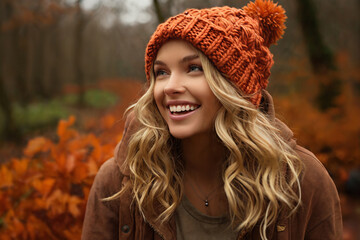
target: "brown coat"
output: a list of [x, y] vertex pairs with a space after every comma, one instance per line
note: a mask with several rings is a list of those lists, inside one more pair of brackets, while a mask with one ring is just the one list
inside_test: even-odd
[[[130, 191], [122, 195], [120, 199], [107, 202], [101, 201], [102, 198], [108, 197], [119, 191], [129, 177], [129, 171], [123, 164], [125, 157], [127, 143], [131, 135], [136, 129], [136, 122], [127, 118], [123, 139], [119, 146], [118, 155], [104, 163], [98, 172], [91, 190], [87, 206], [82, 235], [83, 240], [98, 240], [153, 239], [176, 239], [176, 227], [174, 217], [168, 222], [164, 224], [155, 222], [156, 216], [146, 216], [147, 223], [132, 202], [132, 197]], [[267, 235], [269, 239], [310, 239], [329, 240], [342, 239], [342, 223], [339, 197], [335, 186], [327, 171], [317, 158], [309, 151], [297, 145], [293, 138], [293, 134], [287, 126], [275, 118], [272, 100], [268, 93], [264, 92], [267, 109], [264, 109], [281, 130], [283, 136], [295, 150], [303, 161], [305, 166], [304, 173], [301, 181], [302, 197], [302, 204], [299, 210], [288, 219], [285, 213], [280, 214], [276, 223], [269, 230]], [[256, 226], [253, 231], [247, 235], [247, 239], [260, 239], [258, 228]]]

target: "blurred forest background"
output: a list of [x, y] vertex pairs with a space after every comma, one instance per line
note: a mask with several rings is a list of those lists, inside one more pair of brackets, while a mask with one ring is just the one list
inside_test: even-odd
[[[171, 16], [190, 8], [201, 8], [226, 5], [240, 8], [248, 3], [244, 0], [120, 0], [0, 0], [0, 195], [0, 239], [79, 239], [86, 201], [91, 184], [99, 166], [113, 154], [113, 149], [121, 137], [123, 126], [122, 113], [141, 93], [145, 81], [144, 66], [144, 55], [146, 44], [158, 24]], [[360, 239], [360, 125], [360, 0], [278, 0], [288, 14], [284, 38], [271, 48], [275, 61], [268, 89], [274, 97], [278, 117], [289, 125], [299, 143], [314, 152], [326, 167], [333, 178], [340, 192], [344, 221], [344, 239]]]

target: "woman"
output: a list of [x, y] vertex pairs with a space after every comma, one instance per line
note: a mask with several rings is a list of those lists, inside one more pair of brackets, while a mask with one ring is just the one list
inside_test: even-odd
[[271, 96], [265, 91], [273, 62], [269, 47], [282, 36], [286, 17], [283, 9], [269, 0], [257, 0], [242, 9], [223, 7], [199, 10], [191, 9], [169, 19], [159, 26], [151, 38], [146, 50], [145, 63], [148, 85], [146, 93], [130, 108], [123, 139], [116, 151], [116, 157], [106, 162], [101, 168], [96, 178], [89, 197], [83, 231], [82, 239], [341, 239], [342, 231], [339, 200], [335, 186], [325, 169], [312, 153], [297, 145], [292, 138], [292, 133], [285, 125], [275, 118]]

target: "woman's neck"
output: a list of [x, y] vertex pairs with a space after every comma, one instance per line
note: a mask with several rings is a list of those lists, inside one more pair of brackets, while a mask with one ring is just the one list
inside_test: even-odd
[[215, 136], [208, 137], [210, 136], [198, 136], [191, 138], [182, 140], [182, 147], [183, 157], [185, 169], [185, 175], [190, 175], [190, 177], [196, 181], [201, 181], [216, 180], [221, 179], [222, 164], [225, 158], [225, 148]]
[[182, 140], [182, 148], [184, 164], [184, 176], [183, 180], [184, 192], [187, 197], [194, 207], [204, 214], [211, 216], [223, 216], [227, 211], [227, 201], [225, 193], [222, 187], [223, 184], [222, 179], [222, 166], [226, 156], [225, 148], [215, 136], [213, 137], [205, 136], [201, 137], [197, 136], [190, 139]]

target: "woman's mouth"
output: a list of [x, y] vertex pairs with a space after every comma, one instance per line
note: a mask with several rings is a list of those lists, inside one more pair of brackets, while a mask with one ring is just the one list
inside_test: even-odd
[[199, 108], [201, 106], [199, 105], [194, 105], [187, 104], [183, 105], [170, 105], [169, 108], [171, 114], [176, 115], [180, 115], [188, 113], [193, 111]]

